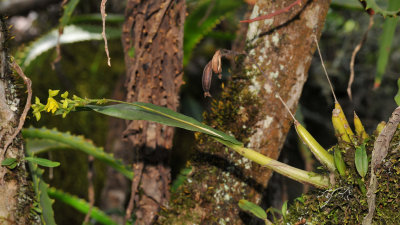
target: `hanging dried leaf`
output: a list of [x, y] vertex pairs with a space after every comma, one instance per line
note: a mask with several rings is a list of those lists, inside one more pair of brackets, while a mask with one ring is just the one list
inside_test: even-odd
[[202, 85], [204, 92], [204, 96], [207, 97], [212, 97], [210, 93], [209, 92], [211, 86], [212, 76], [212, 67], [211, 62], [213, 61], [210, 61], [205, 67], [203, 71], [202, 81]]

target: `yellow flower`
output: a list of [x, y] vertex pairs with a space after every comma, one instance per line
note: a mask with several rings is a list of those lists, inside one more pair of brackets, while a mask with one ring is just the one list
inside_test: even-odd
[[46, 111], [48, 112], [52, 111], [51, 112], [54, 114], [57, 109], [59, 108], [59, 104], [58, 103], [54, 98], [50, 97], [49, 97], [46, 105], [45, 108]]
[[33, 112], [34, 116], [35, 116], [37, 121], [39, 121], [41, 117], [41, 116], [40, 112]]
[[49, 91], [49, 98], [53, 97], [57, 95], [58, 95], [59, 91], [60, 90], [53, 90], [49, 89], [48, 93]]

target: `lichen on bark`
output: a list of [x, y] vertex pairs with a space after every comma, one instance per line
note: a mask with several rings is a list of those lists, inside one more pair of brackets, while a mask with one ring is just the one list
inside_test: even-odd
[[[31, 210], [34, 199], [31, 183], [27, 179], [27, 172], [24, 162], [19, 162], [16, 168], [11, 170], [5, 166], [0, 166], [0, 224], [39, 224], [40, 221], [37, 216], [31, 214]], [[10, 38], [7, 24], [3, 15], [0, 15], [0, 148], [2, 150], [9, 137], [13, 134], [18, 125], [19, 118], [20, 96], [18, 96], [18, 89], [12, 72], [10, 68], [10, 56], [7, 47], [7, 42]], [[0, 161], [8, 157], [20, 160], [24, 157], [24, 150], [21, 135], [18, 135], [9, 147], [5, 156], [3, 151], [0, 152]]]

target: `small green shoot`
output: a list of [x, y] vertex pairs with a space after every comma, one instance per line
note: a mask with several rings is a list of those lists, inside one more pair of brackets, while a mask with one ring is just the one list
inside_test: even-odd
[[282, 209], [281, 210], [283, 219], [285, 222], [286, 224], [287, 218], [287, 201], [285, 201], [282, 206]]
[[7, 158], [3, 160], [1, 164], [3, 166], [5, 166], [10, 169], [14, 169], [17, 165], [18, 163], [17, 159], [13, 158]]
[[37, 164], [41, 166], [48, 167], [57, 167], [61, 164], [58, 162], [52, 161], [47, 159], [35, 157], [26, 157], [23, 159], [32, 163]]
[[398, 91], [394, 98], [394, 99], [398, 106], [400, 106], [400, 77], [397, 82], [398, 87]]
[[356, 148], [355, 155], [355, 163], [357, 171], [362, 178], [364, 178], [367, 172], [368, 168], [368, 158], [366, 152], [365, 143]]
[[335, 148], [334, 153], [334, 159], [336, 167], [340, 175], [340, 176], [344, 177], [346, 174], [346, 168], [340, 149], [336, 148]]
[[265, 211], [259, 206], [255, 204], [244, 199], [241, 199], [238, 204], [241, 209], [245, 211], [249, 212], [258, 218], [263, 219], [261, 220], [265, 220], [267, 219], [267, 215]]

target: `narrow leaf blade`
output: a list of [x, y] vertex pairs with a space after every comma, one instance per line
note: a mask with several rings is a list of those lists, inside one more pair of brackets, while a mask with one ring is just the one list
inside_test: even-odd
[[118, 104], [106, 106], [88, 105], [84, 107], [103, 114], [123, 119], [132, 120], [144, 120], [151, 121], [159, 123], [170, 126], [177, 127], [192, 131], [204, 133], [210, 135], [219, 139], [225, 140], [232, 143], [236, 145], [242, 145], [242, 143], [238, 141], [233, 137], [222, 132], [214, 129], [192, 118], [179, 113], [167, 108], [154, 105], [149, 103], [145, 103], [135, 102], [136, 103], [124, 104]]
[[398, 87], [398, 91], [395, 97], [394, 98], [398, 106], [400, 106], [400, 77], [397, 82]]
[[58, 162], [52, 161], [44, 158], [32, 157], [27, 157], [23, 158], [27, 161], [28, 161], [32, 163], [37, 164], [41, 166], [48, 167], [56, 167], [60, 165], [60, 163]]
[[267, 215], [265, 211], [259, 206], [255, 204], [244, 199], [241, 199], [238, 204], [241, 209], [248, 212], [252, 213], [255, 216], [259, 218], [264, 220], [267, 219]]

